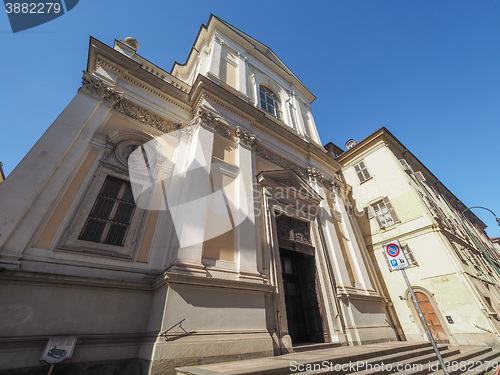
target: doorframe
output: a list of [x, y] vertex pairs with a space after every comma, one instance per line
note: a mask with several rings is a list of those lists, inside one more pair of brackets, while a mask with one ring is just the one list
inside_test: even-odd
[[[456, 339], [449, 329], [448, 322], [440, 311], [439, 306], [437, 302], [434, 297], [434, 293], [432, 293], [426, 289], [420, 286], [415, 286], [411, 285], [415, 293], [419, 292], [427, 296], [436, 315], [451, 345], [457, 345]], [[408, 288], [405, 292], [405, 299], [413, 315], [422, 336], [425, 340], [428, 340], [427, 334], [425, 328], [422, 323], [419, 315], [412, 298]]]
[[[322, 244], [315, 243], [314, 225], [319, 219], [318, 215], [323, 197], [316, 192], [307, 182], [294, 171], [286, 170], [261, 171], [256, 177], [261, 188], [263, 199], [262, 206], [265, 219], [264, 236], [269, 242], [266, 246], [265, 262], [269, 264], [270, 283], [276, 288], [273, 295], [275, 324], [277, 337], [275, 343], [275, 353], [285, 354], [293, 351], [291, 338], [289, 334], [281, 267], [280, 248], [276, 223], [276, 216], [283, 214], [296, 219], [308, 222], [312, 243], [314, 243], [316, 267], [325, 267], [322, 257], [318, 256], [318, 252], [324, 252]], [[329, 322], [335, 314], [326, 306], [323, 295], [324, 328], [330, 342], [331, 341], [333, 328]], [[325, 280], [318, 276], [320, 287], [320, 294], [323, 290]], [[304, 204], [309, 210], [303, 210]], [[334, 291], [331, 298], [336, 298]]]

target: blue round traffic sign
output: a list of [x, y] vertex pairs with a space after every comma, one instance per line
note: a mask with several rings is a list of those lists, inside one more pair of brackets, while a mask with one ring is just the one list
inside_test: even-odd
[[386, 250], [387, 254], [391, 257], [396, 257], [399, 255], [400, 251], [400, 250], [399, 246], [393, 243], [392, 243], [388, 245], [387, 244]]

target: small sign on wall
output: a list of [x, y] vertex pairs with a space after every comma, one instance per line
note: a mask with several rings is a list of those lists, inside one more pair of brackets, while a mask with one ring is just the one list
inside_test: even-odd
[[45, 361], [50, 364], [53, 364], [61, 362], [66, 359], [71, 358], [76, 344], [77, 338], [76, 336], [55, 336], [50, 338], [40, 359]]

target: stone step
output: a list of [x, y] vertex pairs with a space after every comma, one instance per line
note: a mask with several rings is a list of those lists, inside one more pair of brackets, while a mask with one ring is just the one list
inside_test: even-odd
[[340, 347], [343, 345], [340, 343], [309, 343], [307, 344], [294, 345], [293, 348], [293, 352], [297, 353], [299, 352], [303, 352], [313, 350], [317, 350], [331, 348]]
[[[328, 371], [324, 371], [327, 369], [322, 369], [315, 371], [308, 371], [299, 373], [302, 375], [325, 374], [331, 373], [340, 374], [371, 374], [375, 373], [374, 367], [379, 364], [392, 364], [396, 362], [408, 363], [411, 359], [423, 356], [431, 356], [434, 352], [434, 348], [429, 344], [424, 346], [410, 350], [399, 352], [401, 351], [394, 351], [389, 354], [383, 355], [382, 356], [374, 355], [370, 358], [357, 362], [353, 362], [350, 370], [348, 367], [348, 363], [343, 362], [339, 362], [338, 365], [344, 364], [346, 365], [345, 369], [334, 368], [334, 372]], [[438, 345], [439, 350], [443, 352], [447, 350], [447, 345]], [[356, 371], [356, 366], [358, 369], [361, 365], [365, 370]], [[365, 368], [370, 367], [369, 370]]]
[[[476, 358], [487, 353], [491, 351], [491, 348], [485, 347], [478, 347], [474, 348], [461, 349], [457, 354], [450, 356], [442, 355], [445, 365], [449, 365], [448, 367], [448, 371], [450, 375], [455, 374], [462, 374], [458, 367], [456, 371], [452, 370], [453, 363], [461, 364], [459, 363], [462, 362], [475, 361], [475, 357]], [[397, 373], [398, 375], [431, 374], [444, 374], [438, 361], [434, 353], [432, 360], [426, 363], [420, 368], [415, 368], [411, 370], [403, 371]]]
[[[405, 359], [394, 362], [384, 362], [384, 366], [378, 358], [372, 363], [368, 364], [366, 369], [358, 372], [352, 372], [353, 375], [374, 375], [376, 374], [403, 373], [402, 371], [398, 371], [398, 369], [403, 369], [411, 366], [414, 368], [419, 368], [424, 367], [431, 361], [435, 360], [436, 355], [431, 345], [429, 344], [431, 351], [424, 354], [417, 353], [414, 351], [409, 354], [416, 354]], [[458, 348], [449, 349], [445, 346], [444, 350], [439, 349], [443, 358], [450, 357], [461, 353]]]
[[420, 343], [396, 342], [389, 342], [387, 343], [381, 343], [350, 347], [345, 346], [341, 347], [315, 350], [305, 352], [293, 353], [279, 356], [215, 364], [196, 366], [182, 367], [177, 369], [177, 374], [182, 375], [197, 375], [222, 374], [241, 375], [245, 374], [262, 375], [267, 375], [296, 374], [308, 369], [300, 366], [321, 366], [322, 363], [332, 363], [334, 364], [370, 360], [381, 357], [430, 347], [430, 343], [426, 342]]
[[[500, 351], [494, 350], [490, 350], [490, 351], [469, 361], [467, 361], [467, 369], [465, 372], [461, 372], [461, 374], [468, 375], [481, 375], [485, 372], [496, 368], [500, 363]], [[442, 370], [441, 372], [432, 373], [435, 374], [443, 374]]]

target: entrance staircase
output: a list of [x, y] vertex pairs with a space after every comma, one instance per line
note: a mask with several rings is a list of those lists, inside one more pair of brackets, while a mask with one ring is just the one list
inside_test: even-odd
[[[320, 344], [308, 346], [294, 347], [295, 353], [272, 357], [205, 365], [184, 367], [176, 369], [178, 375], [236, 375], [251, 374], [264, 375], [299, 374], [303, 375], [328, 374], [351, 374], [355, 375], [390, 374], [408, 375], [413, 374], [444, 374], [438, 362], [434, 351], [430, 343], [426, 342], [419, 343], [411, 342], [390, 342], [358, 346], [342, 347], [326, 347]], [[437, 344], [444, 361], [449, 365], [448, 371], [450, 375], [462, 374], [473, 375], [483, 375], [486, 371], [490, 371], [500, 364], [500, 352], [488, 347], [453, 347]]]

